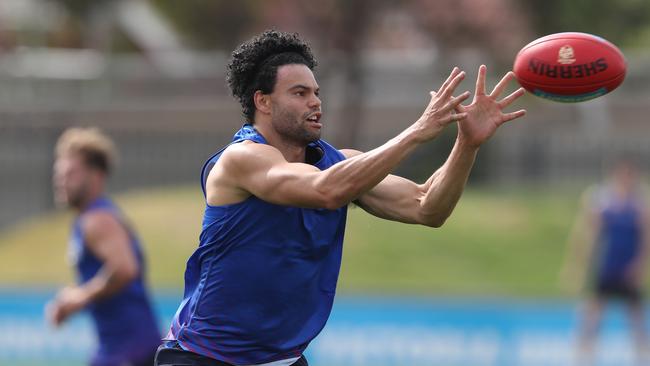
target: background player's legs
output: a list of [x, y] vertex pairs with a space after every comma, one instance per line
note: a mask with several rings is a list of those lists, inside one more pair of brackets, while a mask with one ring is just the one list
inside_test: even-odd
[[576, 359], [576, 364], [580, 366], [593, 365], [595, 358], [595, 346], [602, 319], [605, 304], [605, 300], [599, 296], [587, 300], [582, 311], [582, 317], [579, 330]]
[[648, 342], [648, 336], [646, 328], [646, 321], [642, 302], [638, 299], [634, 299], [627, 302], [627, 310], [630, 328], [634, 342], [637, 360], [638, 365], [647, 365], [650, 360], [650, 350]]

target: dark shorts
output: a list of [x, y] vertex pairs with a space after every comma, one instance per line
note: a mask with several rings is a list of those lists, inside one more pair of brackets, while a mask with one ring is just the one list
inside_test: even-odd
[[139, 360], [132, 360], [128, 362], [121, 361], [119, 362], [112, 362], [114, 361], [109, 362], [97, 360], [95, 359], [90, 361], [90, 366], [149, 366], [154, 366], [154, 360], [156, 353], [152, 352], [149, 356], [145, 356], [145, 357]]
[[606, 299], [618, 299], [634, 303], [642, 302], [642, 293], [640, 289], [621, 281], [602, 281], [595, 284], [595, 293], [599, 298]]
[[[233, 366], [233, 365], [207, 357], [188, 351], [182, 349], [176, 341], [166, 341], [159, 347], [155, 357], [154, 365], [157, 366]], [[291, 366], [308, 366], [308, 362], [303, 355], [302, 357], [292, 364]]]

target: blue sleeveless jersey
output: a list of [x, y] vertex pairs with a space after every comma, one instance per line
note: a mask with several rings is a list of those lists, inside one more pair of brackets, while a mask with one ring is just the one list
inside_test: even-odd
[[81, 224], [82, 217], [90, 212], [99, 210], [111, 212], [128, 232], [132, 249], [137, 258], [140, 270], [140, 276], [114, 295], [92, 303], [87, 306], [98, 334], [98, 349], [92, 361], [92, 365], [116, 365], [127, 364], [133, 361], [141, 361], [152, 355], [160, 343], [161, 339], [157, 322], [151, 307], [143, 280], [144, 268], [143, 257], [138, 240], [123, 220], [122, 216], [116, 206], [108, 198], [100, 198], [94, 202], [78, 216], [74, 223], [70, 245], [70, 257], [76, 268], [77, 279], [79, 284], [83, 284], [95, 276], [103, 264], [85, 245]]
[[[323, 328], [331, 311], [340, 267], [347, 206], [336, 210], [299, 208], [272, 204], [252, 196], [241, 203], [220, 206], [206, 205], [199, 246], [188, 261], [185, 276], [185, 297], [174, 318], [168, 339], [177, 340], [184, 349], [212, 358], [236, 365], [260, 364], [300, 356], [310, 342]], [[307, 149], [322, 152], [322, 157], [313, 165], [323, 170], [344, 159], [342, 153], [320, 139]], [[260, 144], [267, 141], [250, 125], [245, 125], [235, 135], [232, 143], [250, 140]], [[223, 148], [207, 161], [202, 170], [202, 185], [205, 194], [205, 182], [210, 171], [221, 155]]]
[[638, 200], [634, 197], [623, 200], [617, 199], [612, 191], [606, 188], [601, 188], [597, 198], [597, 202], [601, 224], [598, 240], [599, 258], [596, 269], [597, 280], [602, 283], [622, 283], [627, 269], [639, 254], [641, 246], [642, 218]]

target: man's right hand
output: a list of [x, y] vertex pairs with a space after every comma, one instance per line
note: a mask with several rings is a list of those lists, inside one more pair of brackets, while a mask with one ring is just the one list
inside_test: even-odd
[[54, 300], [50, 301], [45, 308], [45, 317], [50, 324], [58, 327], [72, 315], [85, 307], [88, 302], [88, 298], [86, 293], [81, 287], [71, 286], [62, 289], [58, 292]]
[[426, 142], [438, 136], [443, 129], [448, 125], [453, 122], [464, 119], [467, 115], [466, 113], [454, 113], [455, 108], [470, 96], [468, 90], [457, 97], [453, 97], [453, 93], [458, 85], [465, 78], [465, 73], [456, 66], [437, 92], [431, 91], [431, 100], [420, 118], [412, 126], [415, 130], [418, 142]]

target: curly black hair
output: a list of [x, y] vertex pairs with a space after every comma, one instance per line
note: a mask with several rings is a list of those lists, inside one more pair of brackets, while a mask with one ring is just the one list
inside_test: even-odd
[[241, 103], [243, 114], [247, 121], [252, 123], [255, 111], [254, 93], [258, 90], [266, 94], [272, 93], [276, 82], [277, 70], [279, 66], [290, 64], [303, 64], [313, 70], [317, 64], [309, 45], [299, 38], [298, 34], [294, 34], [273, 30], [268, 30], [245, 42], [233, 51], [230, 62], [227, 67], [227, 75], [226, 79], [233, 96]]

